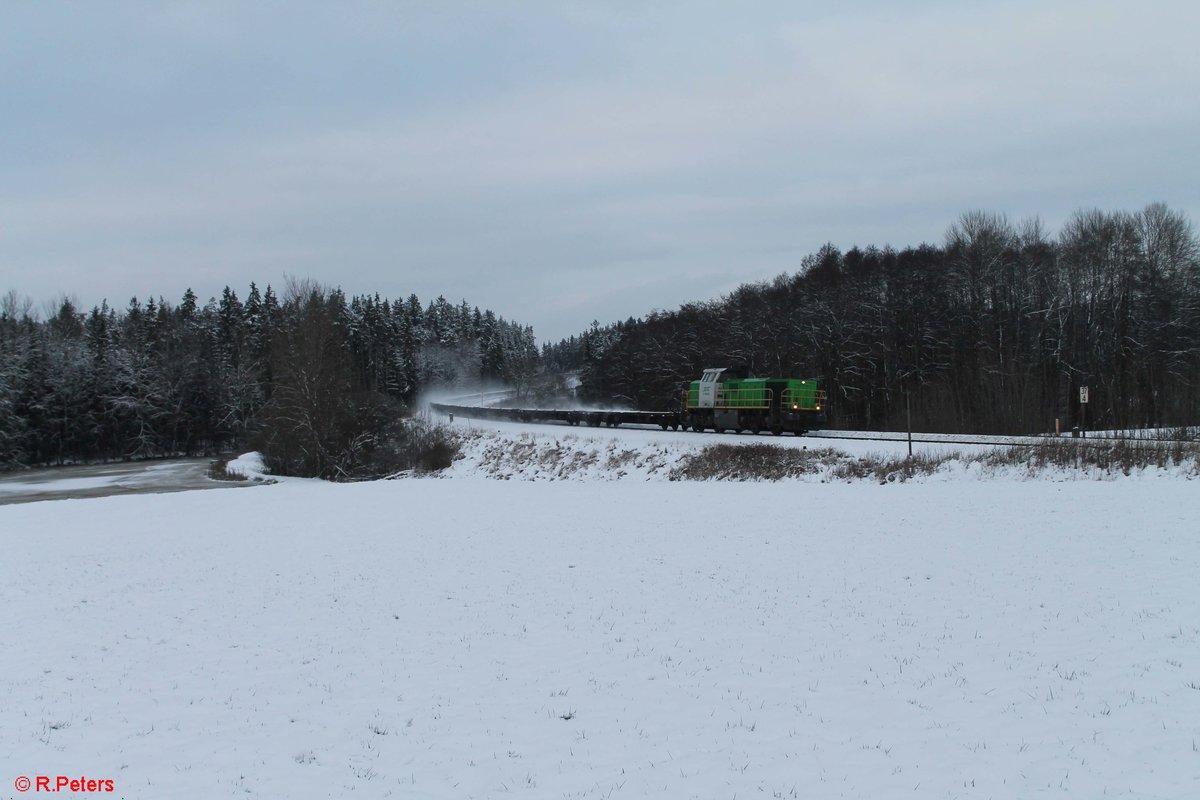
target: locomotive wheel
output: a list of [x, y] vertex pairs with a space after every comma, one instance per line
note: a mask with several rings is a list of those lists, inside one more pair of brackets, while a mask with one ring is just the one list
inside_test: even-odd
[[778, 436], [782, 435], [783, 431], [781, 427], [773, 427], [771, 431], [773, 435]]

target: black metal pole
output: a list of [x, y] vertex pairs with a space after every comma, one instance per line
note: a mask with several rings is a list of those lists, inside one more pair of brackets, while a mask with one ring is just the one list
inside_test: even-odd
[[912, 456], [912, 437], [911, 414], [911, 409], [910, 394], [907, 390], [905, 394], [906, 400], [906, 413], [907, 433], [908, 455], [910, 459]]

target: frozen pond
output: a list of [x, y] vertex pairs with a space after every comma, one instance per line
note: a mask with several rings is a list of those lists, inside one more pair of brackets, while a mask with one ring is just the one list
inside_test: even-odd
[[253, 485], [249, 482], [218, 481], [208, 477], [208, 470], [214, 459], [210, 457], [200, 457], [44, 468], [0, 473], [0, 505], [48, 500], [87, 498], [124, 494], [139, 494], [236, 487]]

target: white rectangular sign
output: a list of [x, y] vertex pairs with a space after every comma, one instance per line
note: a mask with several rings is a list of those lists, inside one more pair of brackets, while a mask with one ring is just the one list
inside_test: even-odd
[[1081, 386], [1079, 390], [1080, 402], [1081, 404], [1085, 404], [1089, 402], [1089, 387], [1085, 386]]

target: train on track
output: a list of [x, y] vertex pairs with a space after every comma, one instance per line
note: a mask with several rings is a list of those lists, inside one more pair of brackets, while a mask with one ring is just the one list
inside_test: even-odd
[[617, 426], [624, 424], [659, 425], [663, 430], [726, 431], [760, 433], [766, 430], [778, 436], [785, 432], [799, 435], [825, 426], [827, 422], [827, 396], [814, 379], [784, 378], [723, 378], [725, 368], [711, 368], [703, 371], [702, 377], [682, 389], [678, 409], [663, 411], [513, 408], [490, 406], [470, 406], [446, 403], [431, 403], [434, 412], [471, 418], [495, 419], [528, 422], [563, 422], [570, 425]]

